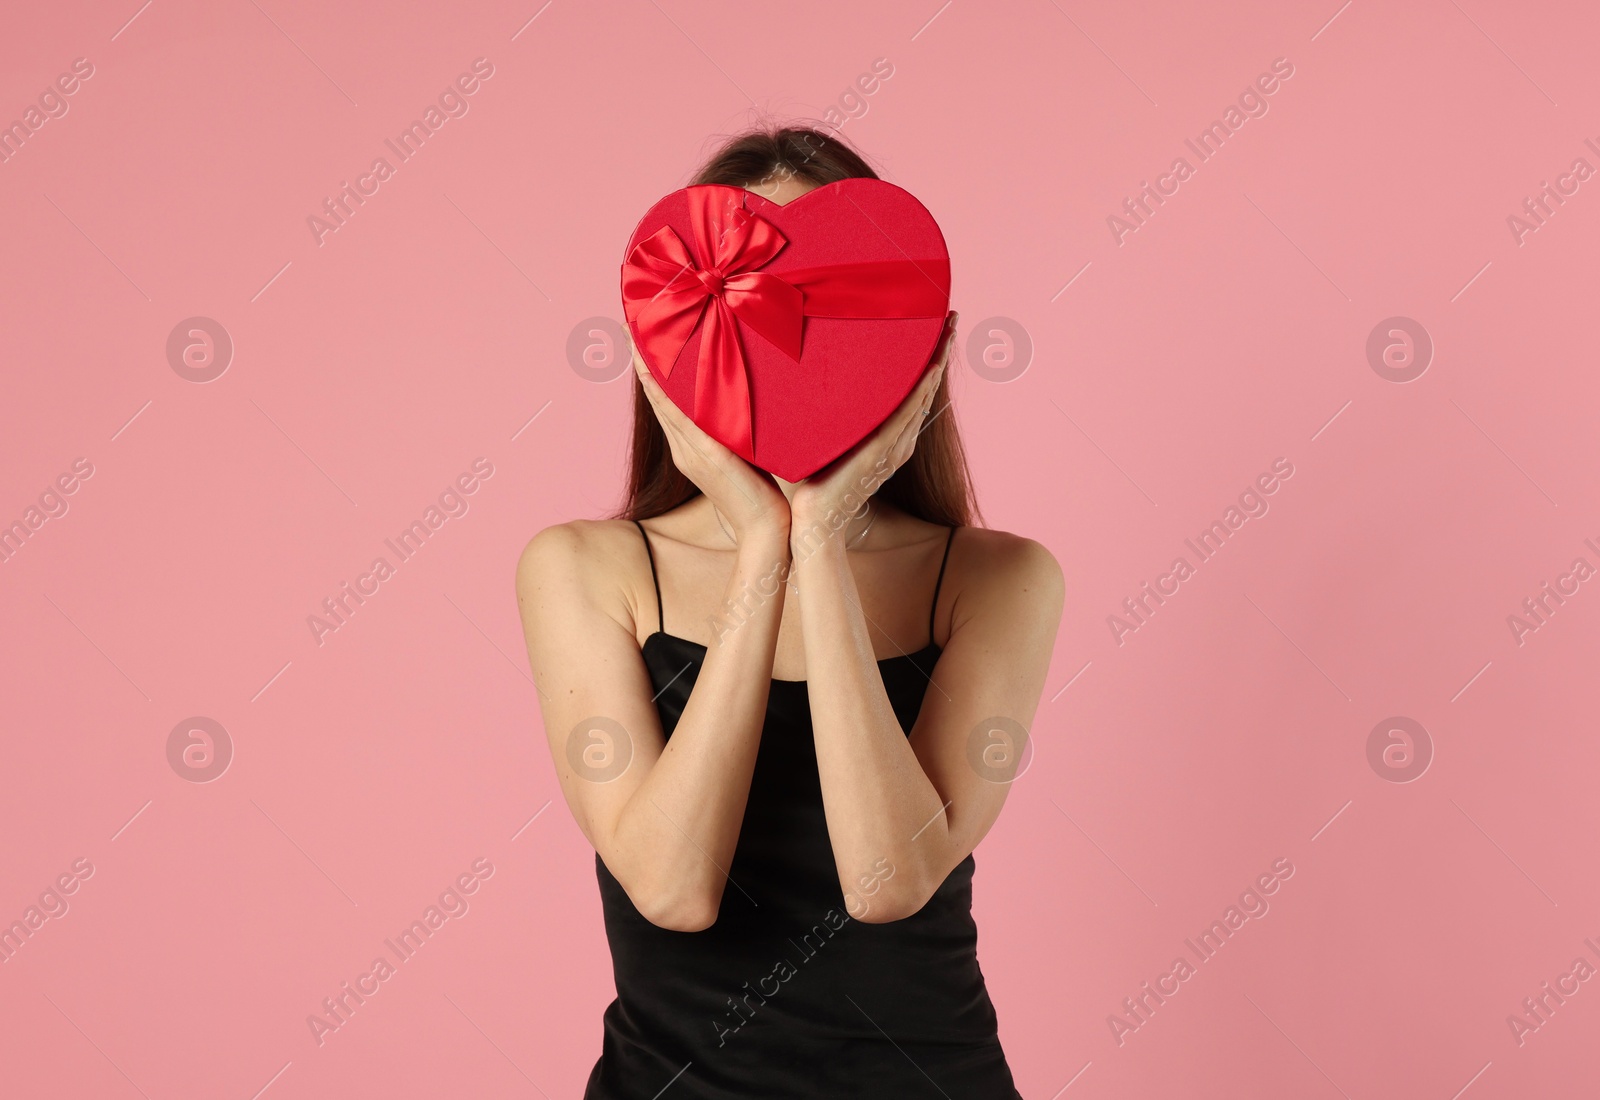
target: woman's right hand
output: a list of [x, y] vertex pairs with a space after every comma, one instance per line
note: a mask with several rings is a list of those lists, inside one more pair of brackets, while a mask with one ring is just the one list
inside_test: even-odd
[[773, 537], [788, 545], [790, 517], [788, 500], [769, 475], [755, 467], [709, 435], [680, 410], [664, 392], [634, 346], [632, 363], [645, 393], [666, 436], [674, 464], [711, 501], [742, 545], [749, 538]]

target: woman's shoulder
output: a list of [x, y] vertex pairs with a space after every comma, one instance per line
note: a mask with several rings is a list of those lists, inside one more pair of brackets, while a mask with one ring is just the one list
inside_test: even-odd
[[519, 559], [519, 569], [525, 564], [537, 567], [565, 567], [598, 566], [603, 573], [606, 564], [625, 559], [630, 547], [637, 550], [641, 541], [640, 530], [634, 521], [625, 519], [575, 519], [543, 528], [526, 542]]
[[952, 559], [959, 550], [970, 562], [984, 566], [989, 570], [1054, 573], [1060, 574], [1060, 566], [1053, 553], [1042, 543], [1030, 537], [1002, 530], [975, 526], [964, 526], [957, 529], [952, 538]]
[[536, 589], [560, 589], [594, 604], [608, 605], [628, 590], [636, 558], [642, 551], [640, 531], [633, 521], [621, 519], [577, 519], [543, 528], [526, 543], [517, 561], [516, 584], [519, 595], [526, 596]]
[[947, 583], [953, 582], [960, 591], [973, 594], [992, 593], [997, 596], [1025, 594], [1034, 599], [1060, 597], [1064, 589], [1064, 575], [1057, 558], [1044, 544], [1032, 538], [1006, 531], [981, 527], [961, 527], [953, 534], [947, 564]]

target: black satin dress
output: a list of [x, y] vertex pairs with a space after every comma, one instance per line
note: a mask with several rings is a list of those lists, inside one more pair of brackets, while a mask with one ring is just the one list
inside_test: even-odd
[[[838, 880], [824, 815], [806, 682], [773, 680], [742, 827], [716, 922], [703, 932], [677, 932], [653, 925], [641, 915], [597, 854], [596, 869], [618, 995], [603, 1014], [603, 1051], [589, 1078], [584, 1100], [843, 1100], [858, 1097], [880, 1100], [1020, 1100], [997, 1036], [997, 1020], [978, 962], [971, 909], [972, 856], [959, 863], [920, 912], [899, 921], [876, 924], [856, 920], [873, 902], [874, 880], [887, 881], [894, 868], [882, 859], [848, 900]], [[658, 629], [643, 645], [665, 736], [670, 737], [695, 684], [706, 647]], [[930, 607], [930, 642], [924, 649], [878, 663], [887, 694], [903, 730], [912, 728], [937, 657]], [[934, 588], [935, 607], [945, 561]]]

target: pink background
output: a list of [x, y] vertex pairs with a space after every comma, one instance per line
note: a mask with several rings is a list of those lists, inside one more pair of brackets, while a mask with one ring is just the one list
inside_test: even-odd
[[[754, 112], [820, 117], [881, 57], [893, 68], [842, 130], [936, 213], [951, 244], [964, 359], [952, 380], [989, 524], [1042, 539], [1063, 562], [1069, 597], [1029, 768], [976, 858], [980, 954], [1023, 1095], [1049, 1097], [1575, 1097], [1593, 1095], [1600, 986], [1589, 981], [1518, 1044], [1506, 1018], [1600, 945], [1595, 715], [1600, 582], [1592, 577], [1520, 645], [1506, 620], [1600, 541], [1593, 316], [1600, 178], [1592, 178], [1520, 245], [1506, 218], [1600, 139], [1599, 15], [1580, 3], [1534, 8], [1501, 0], [1160, 5], [901, 3], [347, 5], [126, 3], [10, 6], [0, 23], [0, 122], [19, 117], [80, 56], [95, 72], [0, 168], [5, 390], [0, 406], [0, 523], [12, 524], [80, 457], [94, 472], [0, 569], [6, 716], [0, 826], [0, 922], [10, 924], [81, 857], [95, 870], [0, 969], [0, 1094], [34, 1097], [576, 1096], [597, 1054], [610, 981], [589, 849], [560, 801], [521, 647], [511, 576], [519, 549], [542, 526], [611, 508], [620, 489], [629, 383], [588, 381], [569, 365], [568, 337], [586, 318], [615, 315], [619, 248], [641, 213]], [[469, 906], [320, 1046], [305, 1021], [478, 858], [494, 866]], [[449, 121], [320, 247], [305, 221], [480, 56], [495, 68]], [[319, 646], [306, 620], [481, 456], [493, 467], [459, 514]], [[1295, 75], [1120, 246], [1105, 220], [1281, 56]], [[1117, 644], [1107, 620], [1281, 456], [1295, 473], [1144, 625]], [[1107, 1022], [1280, 857], [1296, 870], [1253, 919], [1120, 1046]], [[226, 328], [237, 350], [225, 374], [197, 385], [168, 365], [168, 334], [196, 315]], [[1368, 364], [1368, 333], [1394, 315], [1425, 328], [1437, 351], [1422, 376], [1398, 385]], [[235, 752], [222, 777], [196, 784], [168, 760], [168, 733], [194, 715], [221, 723]], [[1369, 732], [1398, 715], [1429, 731], [1432, 762], [1409, 784], [1368, 763]], [[1025, 371], [1004, 384], [981, 377], [983, 346], [1009, 324], [1032, 338]]]

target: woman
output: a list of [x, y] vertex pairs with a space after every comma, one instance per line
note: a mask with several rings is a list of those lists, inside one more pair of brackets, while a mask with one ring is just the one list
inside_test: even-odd
[[[625, 505], [614, 519], [563, 523], [533, 537], [518, 562], [517, 592], [547, 733], [565, 800], [593, 847], [618, 996], [604, 1014], [604, 1044], [586, 1098], [950, 1097], [995, 1100], [1017, 1096], [978, 963], [971, 911], [972, 851], [998, 817], [1021, 743], [1004, 735], [1031, 725], [1047, 671], [1064, 596], [1060, 568], [1046, 548], [1026, 538], [969, 525], [974, 509], [944, 374], [955, 327], [952, 313], [932, 363], [912, 394], [873, 435], [828, 468], [799, 483], [782, 482], [748, 464], [702, 432], [664, 394], [637, 357], [631, 473]], [[807, 129], [748, 133], [722, 148], [693, 181], [747, 187], [780, 204], [836, 179], [876, 174], [838, 139]]]

